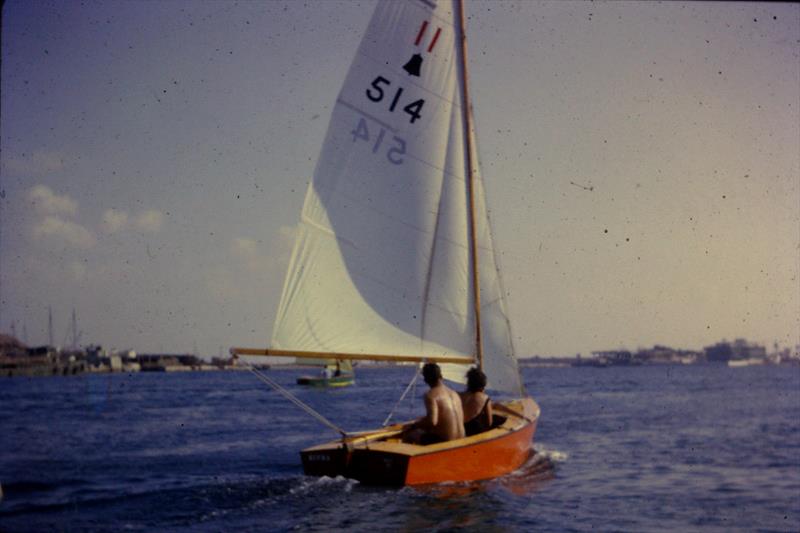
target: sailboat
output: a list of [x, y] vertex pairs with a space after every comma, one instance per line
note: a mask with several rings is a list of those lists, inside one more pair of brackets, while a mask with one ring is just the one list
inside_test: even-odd
[[[342, 387], [354, 384], [355, 378], [352, 363], [348, 360], [339, 361], [333, 360], [324, 360], [319, 362], [321, 363], [322, 372], [318, 375], [302, 375], [298, 377], [296, 381], [298, 385], [306, 385], [314, 387]], [[303, 359], [299, 359], [298, 363], [302, 364]]]
[[511, 330], [494, 248], [482, 180], [478, 168], [468, 89], [464, 9], [461, 0], [380, 0], [377, 5], [335, 104], [312, 181], [308, 189], [269, 348], [231, 348], [233, 355], [385, 361], [440, 364], [445, 379], [464, 384], [467, 368], [476, 364], [487, 376], [489, 390], [507, 394], [511, 399], [493, 404], [502, 413], [491, 430], [461, 439], [427, 445], [402, 443], [403, 423], [359, 433], [342, 433], [341, 438], [300, 451], [306, 475], [343, 476], [382, 485], [411, 485], [492, 478], [517, 470], [533, 452], [533, 438], [541, 409], [526, 392], [514, 354]]

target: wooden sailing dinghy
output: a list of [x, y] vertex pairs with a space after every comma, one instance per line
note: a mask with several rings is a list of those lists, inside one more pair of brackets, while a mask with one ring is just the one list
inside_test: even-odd
[[296, 381], [298, 385], [303, 385], [326, 388], [331, 387], [342, 387], [354, 384], [355, 380], [355, 374], [350, 360], [344, 360], [340, 362], [335, 361], [323, 360], [320, 364], [316, 365], [324, 369], [322, 374], [316, 375], [302, 375], [298, 377]]
[[306, 197], [269, 349], [231, 348], [233, 354], [357, 360], [439, 362], [445, 379], [463, 383], [469, 365], [478, 365], [488, 377], [488, 389], [508, 393], [517, 399], [495, 405], [505, 418], [490, 431], [458, 440], [429, 445], [404, 444], [401, 440], [402, 424], [352, 435], [301, 451], [304, 470], [309, 475], [346, 476], [370, 483], [404, 485], [485, 479], [506, 474], [521, 466], [531, 453], [540, 408], [525, 392], [514, 354], [509, 321], [491, 235], [482, 179], [478, 170], [468, 93], [463, 4], [458, 0], [382, 0], [377, 6], [336, 101], [314, 176]]

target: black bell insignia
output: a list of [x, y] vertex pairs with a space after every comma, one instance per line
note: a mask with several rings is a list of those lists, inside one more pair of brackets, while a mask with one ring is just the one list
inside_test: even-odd
[[414, 54], [411, 58], [402, 68], [410, 75], [420, 77], [420, 70], [423, 58], [420, 54]]

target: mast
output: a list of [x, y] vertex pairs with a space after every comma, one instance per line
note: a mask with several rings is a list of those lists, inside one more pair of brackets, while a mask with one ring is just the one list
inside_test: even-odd
[[48, 347], [53, 347], [54, 340], [53, 335], [53, 324], [52, 309], [49, 305], [48, 310]]
[[76, 311], [73, 307], [72, 314], [72, 325], [71, 323], [72, 331], [72, 349], [77, 351], [78, 345], [77, 321], [76, 315]]
[[483, 368], [482, 333], [480, 314], [480, 295], [476, 229], [474, 192], [473, 182], [474, 178], [473, 155], [474, 150], [472, 137], [470, 133], [472, 129], [471, 105], [469, 97], [468, 84], [467, 51], [463, 0], [457, 0], [459, 11], [459, 28], [460, 32], [462, 73], [461, 80], [463, 95], [462, 107], [466, 150], [467, 168], [467, 194], [469, 206], [469, 222], [470, 254], [473, 276], [474, 307], [476, 326], [476, 353], [479, 369]]

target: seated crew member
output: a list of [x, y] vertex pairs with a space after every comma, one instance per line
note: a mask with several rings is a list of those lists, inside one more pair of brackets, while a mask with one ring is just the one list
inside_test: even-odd
[[491, 429], [493, 421], [492, 401], [484, 391], [487, 381], [486, 375], [479, 369], [473, 366], [467, 373], [467, 390], [460, 394], [462, 402], [464, 418], [465, 422], [464, 425], [466, 435], [471, 436]]
[[442, 379], [440, 367], [434, 363], [427, 363], [422, 370], [423, 378], [430, 388], [425, 394], [424, 399], [426, 410], [426, 416], [418, 419], [406, 428], [403, 441], [407, 442], [426, 445], [460, 438], [464, 437], [463, 416], [461, 401], [457, 393], [448, 387]]

